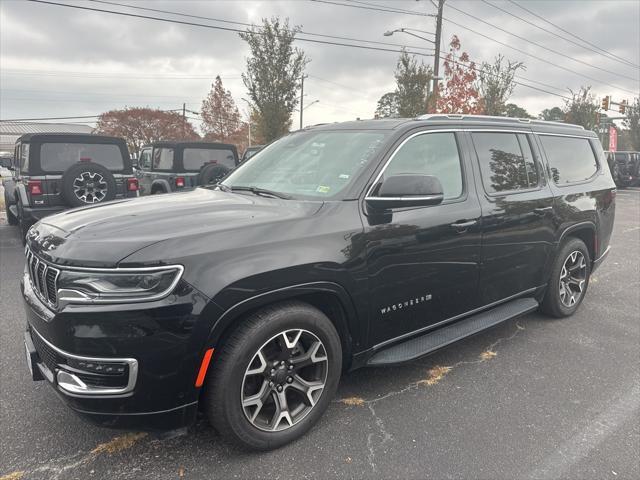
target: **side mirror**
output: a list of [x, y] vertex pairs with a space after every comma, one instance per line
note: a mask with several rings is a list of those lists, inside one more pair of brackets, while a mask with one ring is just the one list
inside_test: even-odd
[[430, 175], [402, 174], [388, 177], [383, 182], [376, 195], [368, 196], [365, 200], [368, 205], [376, 209], [387, 209], [407, 207], [427, 206], [440, 204], [444, 198], [442, 186], [438, 178]]

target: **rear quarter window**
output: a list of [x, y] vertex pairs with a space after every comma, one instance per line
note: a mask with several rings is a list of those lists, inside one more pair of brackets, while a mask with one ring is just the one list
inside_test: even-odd
[[213, 163], [222, 165], [232, 169], [236, 167], [234, 153], [229, 149], [192, 148], [185, 148], [183, 154], [183, 165], [186, 170], [199, 170], [204, 164]]
[[598, 171], [598, 165], [595, 153], [588, 138], [584, 138], [555, 136], [549, 135], [540, 135], [540, 139], [547, 157], [553, 181], [558, 185], [563, 185], [580, 182], [590, 179]]
[[73, 165], [79, 162], [87, 162], [99, 164], [105, 167], [111, 171], [120, 171], [124, 169], [124, 160], [119, 146], [114, 144], [95, 144], [73, 143], [42, 143], [40, 153], [40, 166], [43, 171], [48, 172], [63, 172]]

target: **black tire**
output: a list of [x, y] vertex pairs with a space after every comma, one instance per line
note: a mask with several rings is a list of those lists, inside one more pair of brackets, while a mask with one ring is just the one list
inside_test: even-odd
[[19, 224], [19, 222], [18, 217], [14, 215], [10, 209], [10, 205], [9, 200], [5, 193], [5, 199], [4, 197], [5, 205], [5, 210], [8, 224], [14, 226]]
[[[79, 162], [69, 167], [62, 176], [62, 185], [61, 190], [62, 196], [67, 204], [72, 207], [77, 207], [91, 205], [115, 199], [116, 193], [116, 185], [114, 175], [105, 167], [96, 163]], [[82, 190], [76, 190], [80, 186]]]
[[[589, 282], [591, 270], [591, 261], [589, 251], [583, 241], [574, 237], [569, 237], [561, 247], [554, 263], [549, 283], [541, 307], [542, 311], [556, 318], [560, 318], [573, 315], [580, 305], [586, 294]], [[561, 280], [565, 272], [571, 272], [572, 264], [571, 257], [576, 254], [576, 265], [581, 255], [584, 262], [584, 268], [576, 269], [575, 280], [583, 279], [582, 285], [578, 287], [578, 281], [568, 280], [572, 285], [568, 288], [565, 281], [564, 296]], [[569, 274], [570, 279], [574, 278]]]
[[232, 170], [224, 165], [214, 164], [208, 164], [204, 165], [199, 173], [197, 180], [197, 184], [202, 186], [211, 184], [219, 182], [223, 178]]
[[[277, 448], [298, 438], [311, 428], [327, 408], [336, 391], [342, 368], [342, 355], [340, 339], [332, 323], [321, 311], [306, 303], [297, 301], [286, 301], [264, 308], [246, 318], [226, 340], [220, 350], [215, 352], [206, 382], [205, 409], [211, 424], [224, 438], [244, 448], [254, 450], [268, 450]], [[284, 331], [296, 331], [303, 330], [319, 340], [326, 355], [326, 361], [324, 386], [319, 392], [319, 396], [309, 407], [309, 411], [296, 422], [289, 422], [285, 429], [278, 431], [266, 431], [250, 421], [242, 405], [242, 400], [249, 367], [266, 345]], [[273, 387], [267, 394], [265, 405], [269, 402], [275, 403], [278, 396]], [[268, 381], [270, 373], [266, 370], [257, 377], [260, 383]], [[295, 394], [296, 390], [285, 390], [285, 394]], [[288, 376], [286, 367], [281, 367]]]

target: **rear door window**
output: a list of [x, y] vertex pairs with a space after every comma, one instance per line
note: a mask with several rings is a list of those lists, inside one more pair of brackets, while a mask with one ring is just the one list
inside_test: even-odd
[[472, 137], [479, 161], [483, 184], [488, 194], [501, 193], [532, 189], [538, 186], [539, 176], [528, 139], [525, 134], [507, 133], [495, 133], [473, 133]]
[[185, 148], [183, 154], [183, 165], [186, 171], [195, 171], [200, 170], [203, 165], [211, 163], [222, 165], [232, 169], [236, 167], [234, 152], [229, 149], [193, 148]]
[[156, 170], [169, 170], [169, 171], [173, 169], [174, 153], [174, 148], [155, 148], [153, 151], [153, 169]]
[[555, 183], [559, 185], [569, 184], [587, 180], [593, 176], [598, 170], [598, 165], [595, 153], [588, 138], [584, 138], [555, 136], [549, 135], [540, 135], [540, 139], [549, 162], [552, 177]]
[[66, 170], [71, 166], [79, 162], [89, 162], [99, 164], [105, 167], [111, 171], [121, 171], [124, 167], [124, 163], [121, 151], [119, 146], [114, 144], [95, 144], [73, 143], [43, 143], [40, 152], [40, 165], [42, 170], [46, 172], [62, 172]]

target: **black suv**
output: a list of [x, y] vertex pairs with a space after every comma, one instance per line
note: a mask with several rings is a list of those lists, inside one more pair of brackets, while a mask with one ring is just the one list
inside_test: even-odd
[[140, 189], [141, 195], [167, 193], [192, 189], [198, 186], [206, 185], [217, 182], [234, 169], [239, 164], [236, 146], [231, 144], [203, 142], [184, 142], [162, 141], [142, 148], [137, 167], [137, 175], [140, 181]]
[[49, 217], [30, 229], [22, 288], [28, 321], [25, 343], [34, 381], [46, 377], [65, 402], [78, 413], [105, 426], [176, 429], [192, 423], [200, 406], [221, 435], [252, 449], [272, 449], [299, 437], [317, 421], [333, 397], [342, 372], [360, 367], [390, 365], [409, 361], [504, 321], [540, 309], [557, 318], [572, 315], [583, 301], [591, 274], [607, 255], [614, 219], [616, 191], [597, 136], [579, 127], [538, 121], [485, 117], [436, 115], [410, 119], [359, 121], [308, 128], [285, 136], [236, 169], [219, 184], [182, 194], [139, 198]]
[[27, 134], [19, 137], [16, 143], [12, 179], [4, 182], [5, 192], [5, 206], [9, 224], [20, 225], [23, 239], [30, 225], [48, 215], [74, 207], [92, 205], [120, 198], [135, 197], [138, 193], [138, 180], [134, 177], [131, 163], [125, 140], [121, 138], [88, 134]]

